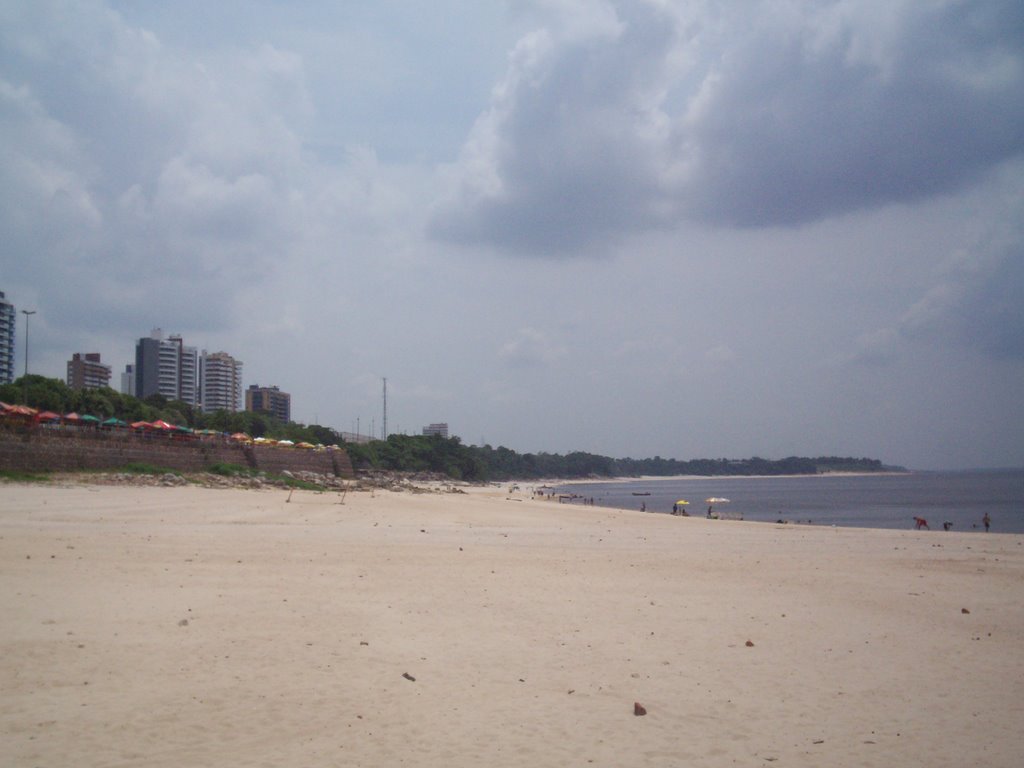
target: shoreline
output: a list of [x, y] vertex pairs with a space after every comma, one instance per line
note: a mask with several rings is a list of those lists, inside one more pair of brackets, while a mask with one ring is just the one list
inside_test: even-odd
[[825, 477], [863, 477], [886, 476], [905, 476], [917, 474], [915, 471], [874, 472], [837, 472], [794, 474], [750, 475], [673, 475], [669, 476], [651, 475], [645, 475], [634, 477], [601, 478], [593, 479], [577, 479], [558, 481], [556, 485], [622, 483], [633, 482], [658, 481], [709, 480], [740, 479], [800, 478]]

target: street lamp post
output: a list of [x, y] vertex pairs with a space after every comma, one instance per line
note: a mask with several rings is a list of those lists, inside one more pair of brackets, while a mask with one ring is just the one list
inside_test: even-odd
[[37, 312], [34, 310], [20, 310], [25, 316], [25, 363], [24, 386], [24, 397], [25, 405], [28, 406], [28, 378], [29, 338], [29, 317]]

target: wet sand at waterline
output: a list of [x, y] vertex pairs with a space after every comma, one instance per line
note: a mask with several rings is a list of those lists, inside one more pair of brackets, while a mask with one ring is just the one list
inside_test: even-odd
[[710, 520], [559, 504], [494, 487], [447, 493], [325, 494], [231, 489], [0, 485], [0, 726], [5, 764], [15, 766], [367, 766], [420, 765], [473, 766], [760, 766], [1020, 766], [1024, 757], [1024, 536], [828, 528]]

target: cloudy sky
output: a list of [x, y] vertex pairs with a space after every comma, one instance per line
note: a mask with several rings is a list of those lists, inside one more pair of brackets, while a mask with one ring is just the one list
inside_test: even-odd
[[[413, 433], [442, 420], [464, 441], [531, 451], [583, 450], [615, 456], [732, 457], [838, 454], [872, 457], [920, 469], [1024, 465], [1024, 4], [994, 0], [688, 0], [379, 0], [375, 3], [268, 0], [4, 0], [0, 7], [0, 287], [18, 309], [32, 309], [30, 371], [61, 378], [71, 353], [98, 351], [118, 372], [133, 359], [135, 341], [157, 326], [201, 349], [226, 351], [243, 361], [245, 384], [277, 385], [293, 395], [293, 418], [348, 431], [382, 429], [382, 377], [388, 377], [388, 429]], [[18, 315], [18, 372], [23, 367], [23, 316]]]

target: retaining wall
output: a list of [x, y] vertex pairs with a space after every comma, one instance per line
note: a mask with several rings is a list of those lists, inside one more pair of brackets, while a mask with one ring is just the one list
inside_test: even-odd
[[113, 470], [135, 462], [187, 472], [199, 472], [216, 463], [236, 464], [271, 473], [307, 471], [350, 478], [355, 476], [349, 457], [344, 450], [317, 451], [275, 446], [246, 446], [217, 439], [184, 439], [158, 434], [147, 435], [85, 428], [50, 428], [43, 426], [24, 430], [0, 428], [0, 469], [20, 471]]

